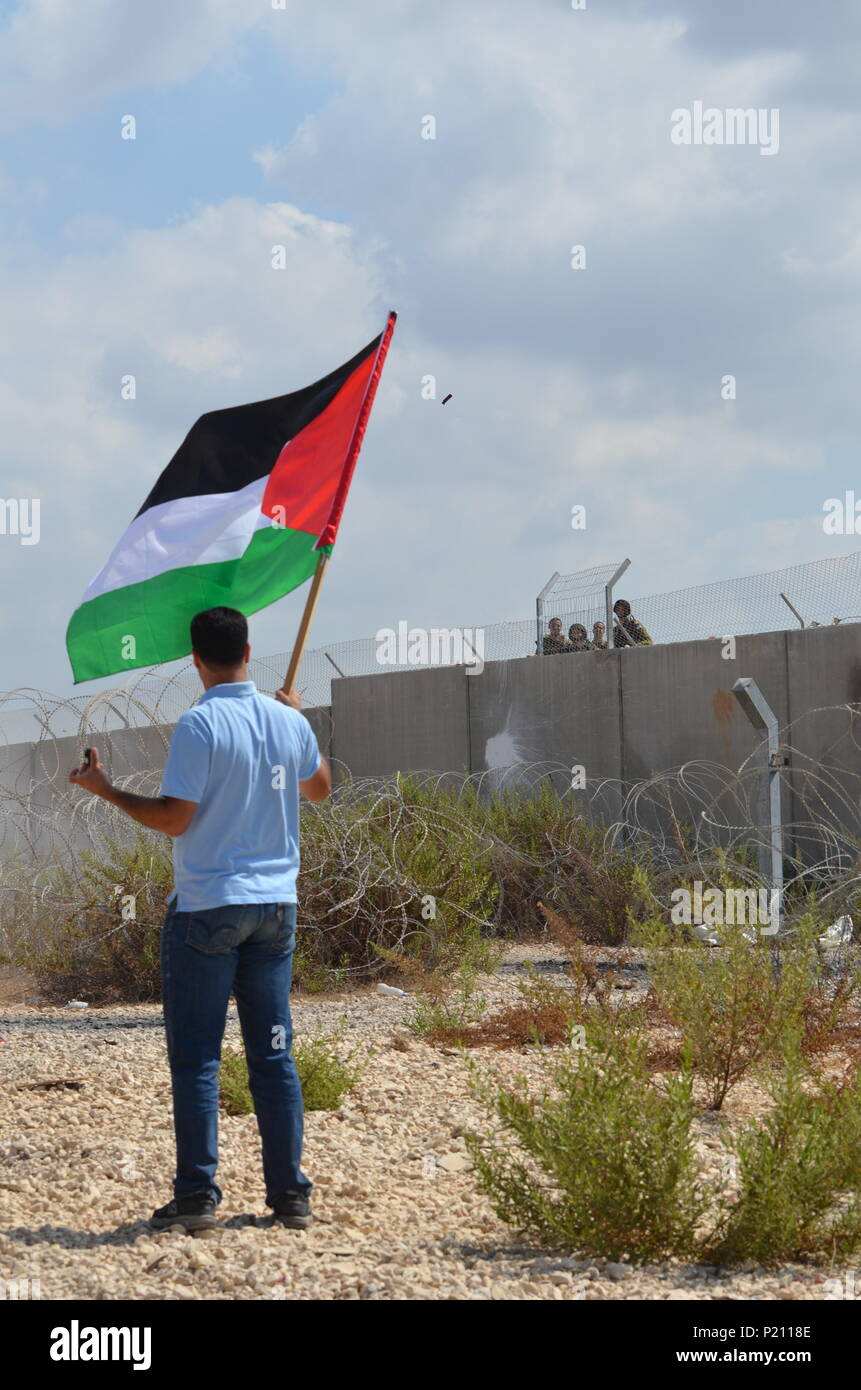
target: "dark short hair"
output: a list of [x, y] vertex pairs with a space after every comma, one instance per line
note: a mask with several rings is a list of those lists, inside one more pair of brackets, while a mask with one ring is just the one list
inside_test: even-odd
[[192, 648], [206, 666], [216, 669], [234, 669], [242, 663], [248, 639], [248, 627], [246, 618], [241, 612], [229, 607], [216, 607], [196, 614], [191, 621], [190, 630]]
[[623, 599], [618, 599], [614, 604], [614, 613], [618, 607], [624, 607], [624, 616], [628, 616], [631, 611], [631, 606], [629, 602]]

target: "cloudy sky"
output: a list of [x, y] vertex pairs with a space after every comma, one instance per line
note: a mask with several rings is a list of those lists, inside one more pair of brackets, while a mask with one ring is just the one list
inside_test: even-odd
[[[188, 429], [201, 412], [294, 390], [331, 370], [379, 332], [391, 306], [400, 318], [311, 643], [367, 636], [386, 626], [476, 624], [528, 616], [547, 577], [631, 556], [627, 592], [640, 596], [861, 549], [858, 536], [823, 533], [823, 502], [861, 485], [858, 463], [861, 230], [857, 80], [861, 14], [853, 0], [722, 0], [590, 0], [579, 10], [567, 0], [362, 0], [181, 0], [27, 0], [0, 6], [0, 287], [2, 326], [0, 498], [40, 498], [40, 543], [0, 534], [0, 686], [72, 690], [63, 637], [70, 613]], [[674, 144], [673, 111], [702, 107], [777, 110], [777, 144]], [[256, 616], [251, 629], [258, 654], [289, 648], [304, 594], [298, 593]], [[272, 245], [287, 246], [286, 269], [272, 270]], [[573, 505], [586, 506], [586, 530], [571, 530]], [[136, 376], [136, 399], [121, 397], [124, 375]], [[437, 380], [436, 400], [422, 398], [425, 375]], [[572, 267], [572, 246], [585, 246], [585, 268]], [[136, 139], [121, 138], [126, 116], [135, 117]], [[735, 400], [721, 392], [725, 376], [735, 376]]]

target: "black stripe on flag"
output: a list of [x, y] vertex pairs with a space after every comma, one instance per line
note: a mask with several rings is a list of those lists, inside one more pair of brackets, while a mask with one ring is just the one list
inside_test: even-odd
[[380, 346], [382, 333], [346, 363], [308, 387], [271, 399], [206, 413], [197, 420], [153, 487], [137, 515], [154, 506], [185, 497], [238, 491], [270, 473], [283, 447], [328, 406], [349, 377], [362, 362]]

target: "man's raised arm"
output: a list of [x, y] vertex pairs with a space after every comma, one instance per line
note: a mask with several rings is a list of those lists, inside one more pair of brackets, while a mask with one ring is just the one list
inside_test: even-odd
[[[312, 802], [321, 802], [327, 799], [332, 789], [331, 769], [327, 759], [320, 753], [320, 765], [311, 777], [304, 780], [300, 780], [298, 785], [303, 795]], [[275, 692], [277, 700], [301, 713], [301, 699], [295, 690], [288, 692], [280, 689]]]
[[72, 770], [69, 776], [69, 782], [115, 805], [134, 820], [148, 828], [175, 836], [181, 835], [189, 826], [198, 803], [169, 796], [147, 797], [125, 791], [112, 785], [100, 763], [97, 748], [92, 748], [90, 762]]

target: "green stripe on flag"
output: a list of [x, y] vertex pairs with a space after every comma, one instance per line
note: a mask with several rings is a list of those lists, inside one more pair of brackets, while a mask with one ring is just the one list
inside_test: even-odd
[[102, 594], [77, 608], [67, 631], [67, 648], [76, 683], [184, 657], [190, 652], [189, 624], [195, 613], [216, 606], [230, 606], [249, 615], [272, 603], [308, 579], [315, 571], [320, 553], [313, 548], [317, 538], [304, 532], [272, 526], [255, 531], [244, 554], [236, 559], [174, 569], [155, 577]]

